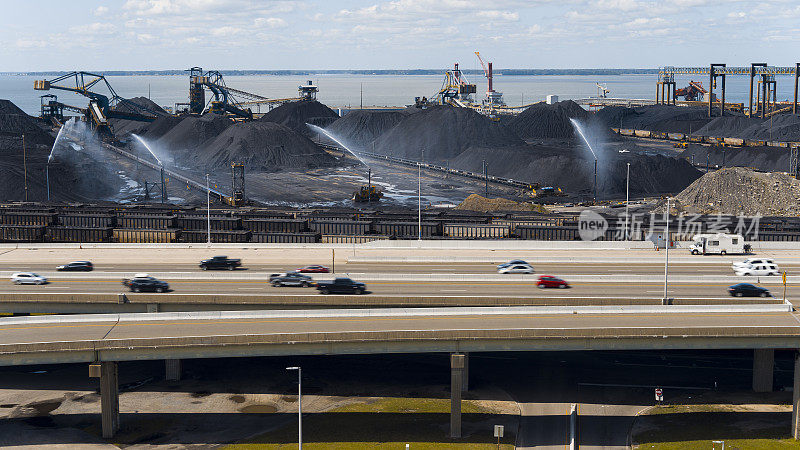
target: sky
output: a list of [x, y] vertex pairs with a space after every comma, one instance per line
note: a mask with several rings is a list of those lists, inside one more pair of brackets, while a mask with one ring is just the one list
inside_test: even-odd
[[166, 70], [202, 66], [224, 70], [383, 69], [443, 68], [461, 60], [463, 68], [478, 69], [475, 50], [499, 68], [655, 68], [663, 66], [704, 66], [715, 61], [733, 66], [765, 61], [772, 65], [792, 65], [800, 59], [800, 0], [377, 0], [125, 0], [104, 2], [49, 0], [26, 1], [0, 0], [0, 72], [59, 70]]

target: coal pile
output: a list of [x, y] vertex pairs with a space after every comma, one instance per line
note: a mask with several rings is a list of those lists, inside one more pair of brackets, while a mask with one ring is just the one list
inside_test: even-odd
[[417, 160], [421, 158], [423, 150], [427, 161], [445, 160], [456, 156], [469, 147], [498, 148], [525, 144], [514, 133], [495, 122], [471, 109], [446, 106], [434, 106], [407, 116], [375, 140], [375, 152], [383, 154]]
[[734, 147], [724, 148], [711, 146], [691, 145], [680, 155], [696, 164], [704, 165], [708, 164], [710, 168], [721, 167], [730, 167], [734, 166], [751, 168], [764, 171], [789, 171], [789, 158], [790, 154], [787, 149], [778, 147]]
[[159, 139], [184, 120], [188, 116], [179, 116], [167, 115], [161, 117], [150, 123], [142, 130], [142, 133], [135, 133], [144, 137], [149, 140], [154, 140]]
[[[559, 187], [568, 192], [591, 196], [593, 194], [594, 160], [586, 157], [585, 153], [572, 149], [539, 145], [524, 146], [497, 149], [485, 148], [472, 148], [465, 151], [451, 162], [451, 167], [481, 173], [483, 159], [489, 162], [488, 171], [489, 175], [500, 176], [526, 182], [538, 182], [545, 186]], [[661, 156], [652, 156], [637, 154], [629, 154], [625, 156], [611, 154], [598, 161], [598, 194], [600, 199], [624, 196], [626, 185], [626, 163], [631, 162], [631, 174], [630, 187], [631, 193], [638, 195], [678, 192], [702, 175], [685, 160]]]
[[575, 102], [570, 100], [549, 104], [542, 102], [532, 105], [508, 122], [506, 126], [518, 136], [525, 140], [542, 138], [549, 139], [571, 139], [575, 137], [575, 131], [570, 121], [571, 117], [583, 123], [589, 118], [589, 113]]
[[[379, 111], [371, 110], [352, 110], [325, 128], [335, 136], [342, 139], [346, 144], [354, 146], [357, 149], [371, 151], [371, 145], [373, 141], [397, 124], [410, 113], [408, 110], [399, 111], [395, 110]], [[414, 111], [419, 111], [415, 107]]]
[[744, 168], [736, 167], [707, 173], [697, 180], [676, 196], [677, 208], [689, 213], [760, 216], [800, 216], [800, 181], [784, 173], [763, 173]]
[[795, 142], [800, 140], [800, 117], [789, 114], [779, 114], [767, 119], [751, 118], [740, 116], [725, 116], [715, 118], [704, 127], [693, 133], [702, 136], [737, 138], [750, 140]]
[[[36, 118], [30, 117], [9, 101], [0, 99], [0, 181], [0, 201], [19, 201], [25, 199], [26, 171], [27, 173], [27, 200], [32, 201], [45, 201], [47, 197], [46, 170], [48, 158], [54, 143], [55, 138], [41, 126]], [[50, 165], [51, 199], [58, 201], [77, 201], [106, 200], [118, 194], [123, 182], [114, 172], [107, 162], [98, 160], [96, 155], [59, 144]], [[23, 152], [21, 134], [25, 133], [25, 151]]]
[[229, 168], [232, 162], [243, 163], [248, 171], [258, 171], [271, 172], [290, 169], [311, 169], [326, 166], [334, 166], [338, 161], [305, 136], [283, 125], [270, 122], [251, 121], [253, 122], [237, 123], [226, 128], [219, 136], [208, 142], [196, 153], [197, 163], [216, 168]]
[[[604, 122], [606, 126], [616, 128], [646, 130], [660, 132], [668, 132], [689, 134], [697, 131], [713, 120], [708, 117], [708, 109], [701, 107], [689, 107], [666, 105], [653, 105], [634, 108], [606, 107], [596, 113], [596, 118]], [[609, 108], [613, 108], [608, 111], [603, 111]]]
[[[149, 128], [150, 123], [138, 121], [122, 119], [110, 119], [110, 122], [116, 136], [123, 137], [131, 133], [140, 134]], [[146, 97], [135, 97], [126, 100], [129, 102], [139, 106], [158, 115], [167, 115], [167, 112], [157, 104]], [[126, 103], [120, 103], [113, 108], [114, 111], [147, 115], [147, 112]]]
[[28, 115], [9, 100], [0, 99], [0, 146], [9, 147], [14, 146], [15, 141], [19, 140], [21, 145], [21, 135], [25, 135], [26, 145], [32, 146], [41, 145], [51, 147], [53, 143], [54, 139], [36, 119]]
[[337, 113], [325, 105], [315, 100], [304, 100], [284, 104], [270, 111], [262, 116], [259, 120], [266, 122], [272, 122], [284, 125], [296, 131], [309, 136], [313, 134], [305, 124], [308, 123], [325, 128], [340, 117]]
[[759, 125], [762, 119], [754, 118], [750, 118], [742, 116], [724, 116], [722, 117], [717, 117], [712, 120], [703, 127], [691, 133], [700, 136], [723, 137], [737, 137], [745, 130], [751, 127]]
[[[188, 116], [184, 118], [165, 133], [155, 144], [166, 149], [178, 159], [185, 153], [193, 153], [207, 142], [214, 139], [230, 126], [233, 122], [223, 116], [212, 113], [208, 113], [202, 116]], [[168, 125], [165, 121], [164, 125]]]

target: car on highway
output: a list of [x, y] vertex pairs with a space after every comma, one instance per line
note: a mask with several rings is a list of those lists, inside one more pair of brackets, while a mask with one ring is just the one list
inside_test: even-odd
[[203, 260], [199, 263], [199, 267], [203, 270], [234, 270], [241, 266], [241, 259], [232, 259], [225, 256], [215, 256], [211, 258]]
[[128, 287], [131, 292], [155, 292], [159, 293], [166, 292], [170, 290], [169, 284], [163, 281], [157, 279], [145, 273], [138, 273], [132, 278], [123, 280], [122, 284]]
[[313, 286], [315, 282], [310, 276], [295, 272], [289, 272], [291, 273], [273, 274], [278, 276], [270, 276], [270, 284], [274, 287], [292, 286], [309, 287]]
[[511, 260], [511, 261], [497, 265], [498, 270], [512, 265], [523, 264], [527, 265], [528, 264], [526, 261], [522, 260]]
[[56, 266], [57, 271], [93, 271], [93, 264], [89, 261], [74, 261], [63, 265]]
[[337, 278], [331, 281], [318, 281], [316, 284], [316, 289], [322, 294], [364, 294], [366, 291], [366, 286], [364, 283], [356, 282], [349, 278]]
[[772, 297], [771, 293], [765, 288], [761, 287], [748, 283], [740, 283], [733, 285], [728, 288], [729, 294], [736, 297]]
[[737, 276], [776, 276], [780, 274], [780, 269], [775, 263], [758, 262], [747, 266], [736, 266], [732, 268]]
[[570, 288], [569, 284], [564, 280], [557, 277], [547, 275], [543, 275], [538, 278], [538, 280], [536, 284], [538, 288]]
[[48, 283], [48, 280], [46, 278], [35, 273], [27, 272], [20, 272], [16, 273], [13, 273], [11, 277], [11, 282], [17, 285], [26, 284], [42, 285]]
[[324, 266], [318, 265], [311, 265], [302, 267], [295, 270], [295, 272], [300, 273], [328, 273], [330, 272], [329, 268]]
[[738, 267], [747, 267], [757, 265], [766, 264], [770, 264], [774, 265], [776, 263], [770, 258], [748, 258], [747, 260], [734, 262], [730, 265], [735, 269]]
[[533, 266], [526, 263], [521, 263], [519, 264], [511, 264], [504, 267], [499, 267], [497, 270], [498, 273], [503, 274], [532, 274], [535, 272]]

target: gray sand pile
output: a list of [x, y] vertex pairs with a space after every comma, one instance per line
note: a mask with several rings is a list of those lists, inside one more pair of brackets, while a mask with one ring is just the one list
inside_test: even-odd
[[[500, 176], [528, 182], [538, 182], [542, 184], [561, 188], [570, 193], [592, 194], [595, 160], [586, 158], [584, 153], [561, 147], [551, 147], [535, 145], [496, 149], [471, 148], [465, 151], [451, 162], [451, 167], [480, 172], [483, 159], [489, 162], [488, 171], [490, 175]], [[634, 154], [628, 156], [610, 155], [600, 160], [598, 164], [598, 194], [601, 199], [625, 194], [626, 178], [626, 163], [631, 162], [631, 174], [630, 187], [631, 193], [639, 195], [669, 192], [679, 192], [702, 174], [684, 160], [660, 156], [650, 156]]]
[[[380, 111], [368, 110], [354, 110], [349, 112], [331, 124], [325, 129], [348, 145], [352, 145], [358, 150], [362, 150], [371, 151], [371, 145], [374, 140], [393, 127], [409, 114], [408, 110], [399, 111], [395, 110]], [[419, 111], [415, 107], [413, 111]]]
[[308, 123], [319, 126], [324, 128], [340, 117], [337, 113], [325, 105], [317, 101], [304, 100], [300, 101], [287, 103], [276, 108], [263, 115], [259, 120], [266, 122], [272, 122], [284, 125], [294, 130], [309, 136], [313, 135], [306, 125]]
[[509, 121], [506, 126], [518, 136], [523, 139], [545, 138], [550, 139], [570, 139], [575, 137], [575, 131], [569, 119], [573, 118], [584, 123], [589, 117], [589, 113], [575, 102], [569, 100], [555, 103], [551, 105], [541, 102], [528, 107], [521, 113]]
[[413, 114], [409, 114], [393, 127], [375, 140], [375, 152], [388, 155], [419, 160], [424, 149], [425, 160], [430, 161], [442, 160], [452, 158], [471, 146], [487, 148], [499, 148], [524, 144], [519, 138], [506, 128], [471, 109], [446, 106], [434, 106]]
[[597, 112], [595, 117], [608, 127], [647, 130], [660, 132], [693, 133], [708, 124], [712, 119], [708, 117], [708, 109], [701, 107], [687, 107], [667, 105], [653, 105], [634, 108], [606, 107]]
[[689, 213], [761, 216], [800, 216], [800, 182], [784, 173], [762, 173], [739, 167], [724, 169], [706, 174], [677, 195], [678, 209]]
[[197, 162], [211, 167], [222, 168], [229, 168], [232, 162], [244, 163], [247, 171], [273, 171], [297, 169], [308, 169], [337, 165], [337, 160], [319, 147], [305, 136], [283, 125], [267, 122], [251, 121], [253, 122], [238, 123], [226, 128], [219, 136], [205, 144], [196, 154]]
[[501, 198], [487, 198], [473, 193], [453, 209], [483, 212], [508, 211], [530, 211], [542, 213], [547, 213], [547, 210], [542, 206], [538, 204], [523, 202], [517, 202], [509, 199]]

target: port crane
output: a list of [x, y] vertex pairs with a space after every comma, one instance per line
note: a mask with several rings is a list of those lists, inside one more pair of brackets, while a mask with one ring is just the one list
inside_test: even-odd
[[675, 90], [675, 97], [681, 97], [688, 101], [696, 101], [702, 98], [708, 92], [703, 86], [701, 82], [690, 81], [687, 87]]
[[459, 64], [455, 62], [453, 70], [446, 70], [442, 86], [437, 94], [434, 96], [433, 103], [438, 104], [454, 104], [457, 106], [463, 106], [473, 103], [472, 94], [476, 94], [476, 85], [468, 82], [459, 68]]
[[[163, 114], [132, 102], [119, 96], [108, 81], [103, 75], [80, 71], [76, 71], [48, 80], [34, 80], [34, 89], [43, 91], [60, 90], [76, 93], [89, 98], [89, 103], [86, 109], [77, 108], [58, 102], [56, 96], [47, 97], [46, 104], [44, 95], [42, 106], [44, 112], [59, 114], [61, 111], [63, 119], [63, 109], [69, 109], [76, 110], [86, 115], [88, 121], [102, 136], [113, 137], [113, 131], [110, 124], [109, 119], [118, 119], [151, 122]], [[105, 87], [109, 94], [97, 92], [96, 87]]]
[[[260, 109], [260, 105], [267, 105], [270, 110], [275, 107], [289, 102], [305, 100], [315, 100], [318, 89], [310, 80], [304, 85], [298, 86], [298, 97], [290, 98], [273, 99], [227, 86], [221, 72], [214, 70], [205, 71], [200, 67], [193, 67], [188, 69], [190, 80], [188, 111], [194, 114], [201, 114], [206, 111], [222, 114], [227, 113], [244, 120], [249, 120], [253, 118], [253, 113], [251, 107], [255, 106]], [[205, 89], [210, 90], [214, 97], [207, 106], [205, 98]]]
[[488, 81], [488, 86], [485, 97], [483, 101], [483, 105], [490, 108], [507, 106], [503, 100], [503, 96], [501, 92], [498, 92], [493, 89], [493, 70], [491, 61], [485, 64], [479, 52], [476, 50], [475, 54], [483, 68], [484, 74]]
[[610, 91], [607, 87], [607, 86], [596, 82], [597, 92], [598, 93], [597, 97], [600, 98], [607, 98], [607, 94], [611, 92]]

